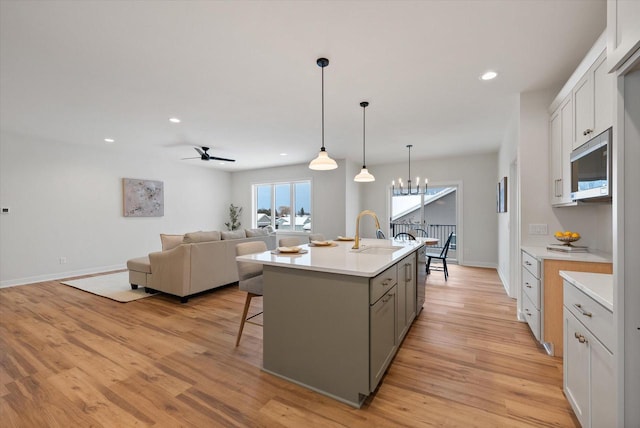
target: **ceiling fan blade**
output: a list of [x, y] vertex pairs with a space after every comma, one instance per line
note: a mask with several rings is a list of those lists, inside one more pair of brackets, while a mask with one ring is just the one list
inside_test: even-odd
[[201, 159], [201, 157], [189, 157], [187, 158], [181, 158], [181, 160], [186, 160], [197, 159]]
[[201, 157], [206, 155], [205, 152], [203, 152], [200, 148], [196, 147], [193, 148], [199, 153]]
[[211, 161], [212, 160], [216, 160], [230, 162], [235, 162], [235, 160], [233, 159], [222, 158], [213, 156], [210, 156]]

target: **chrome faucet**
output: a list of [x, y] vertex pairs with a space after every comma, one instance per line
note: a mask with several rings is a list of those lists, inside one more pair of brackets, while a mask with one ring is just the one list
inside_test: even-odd
[[375, 221], [376, 229], [378, 230], [380, 229], [380, 225], [379, 220], [377, 216], [374, 211], [368, 210], [364, 210], [358, 214], [356, 222], [356, 226], [355, 243], [352, 249], [359, 249], [359, 243], [360, 239], [359, 230], [359, 226], [360, 218], [365, 215], [369, 215], [373, 217]]

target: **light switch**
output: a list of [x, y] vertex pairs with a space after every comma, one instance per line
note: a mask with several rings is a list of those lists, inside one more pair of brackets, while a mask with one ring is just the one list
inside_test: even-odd
[[547, 235], [548, 233], [548, 225], [546, 224], [529, 224], [529, 235]]

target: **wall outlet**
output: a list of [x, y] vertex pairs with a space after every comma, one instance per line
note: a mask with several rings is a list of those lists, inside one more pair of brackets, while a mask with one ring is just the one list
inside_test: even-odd
[[66, 264], [67, 262], [67, 258], [65, 257], [59, 257], [59, 264]]
[[529, 224], [529, 235], [548, 235], [548, 225], [546, 224]]
[[2, 214], [6, 214], [10, 213], [10, 208], [8, 207], [2, 207], [1, 210]]

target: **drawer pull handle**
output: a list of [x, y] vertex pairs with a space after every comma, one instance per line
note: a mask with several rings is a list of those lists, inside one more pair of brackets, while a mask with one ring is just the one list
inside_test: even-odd
[[382, 282], [383, 287], [384, 286], [389, 285], [393, 279], [392, 278], [388, 278], [386, 279]]
[[532, 265], [529, 261], [525, 261], [525, 263], [527, 266], [531, 266]]
[[527, 316], [531, 316], [531, 314], [528, 309], [525, 309], [525, 312]]
[[390, 293], [392, 294], [388, 294], [386, 298], [383, 298], [383, 303], [387, 303], [395, 294], [396, 293]]
[[589, 317], [592, 317], [592, 313], [588, 312], [583, 309], [581, 304], [577, 303], [578, 304], [574, 304], [574, 308], [575, 307], [580, 311], [582, 315]]
[[587, 343], [587, 341], [585, 337], [577, 332], [575, 332], [574, 335], [575, 338], [578, 339], [579, 343]]
[[532, 288], [532, 286], [527, 282], [526, 281], [525, 286], [528, 288]]

